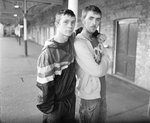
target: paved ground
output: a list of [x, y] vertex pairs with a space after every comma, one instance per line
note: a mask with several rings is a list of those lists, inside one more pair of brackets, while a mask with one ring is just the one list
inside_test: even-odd
[[[36, 106], [36, 96], [37, 92], [36, 83], [36, 61], [42, 47], [32, 42], [28, 42], [28, 57], [25, 57], [24, 44], [22, 43], [20, 47], [19, 44], [14, 38], [0, 38], [0, 122], [5, 123], [40, 123], [42, 120], [42, 114], [37, 110]], [[120, 123], [127, 122], [143, 122], [148, 123], [149, 122], [147, 115], [147, 109], [149, 96], [148, 92], [138, 88], [126, 83], [126, 84], [121, 80], [109, 75], [107, 77], [107, 93], [108, 115], [108, 122], [116, 122]]]
[[107, 85], [107, 93], [108, 111], [108, 121], [112, 122], [113, 121], [119, 123], [128, 122], [133, 123], [133, 122], [137, 123], [139, 122], [150, 123], [149, 117], [147, 117], [147, 112], [149, 96], [149, 93], [145, 93], [147, 92], [143, 90], [133, 86], [131, 84], [125, 83], [121, 80], [111, 76], [108, 76], [107, 79], [108, 84]]
[[8, 123], [40, 123], [41, 121], [41, 113], [37, 110], [35, 106], [36, 102], [36, 97], [37, 89], [35, 85], [36, 83], [36, 64], [37, 54], [39, 54], [41, 47], [32, 43], [29, 43], [28, 48], [29, 46], [28, 50], [29, 56], [27, 57], [24, 56], [24, 45], [19, 46], [18, 42], [13, 38], [1, 38], [0, 41], [0, 54], [1, 52], [0, 59], [0, 86], [1, 90], [0, 88], [1, 100], [0, 98], [1, 104], [1, 113], [0, 118], [1, 116], [1, 122]]

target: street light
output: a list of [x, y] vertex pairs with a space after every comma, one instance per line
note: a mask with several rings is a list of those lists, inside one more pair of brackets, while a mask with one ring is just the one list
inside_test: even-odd
[[16, 17], [19, 15], [15, 14], [12, 16]]
[[19, 9], [19, 5], [18, 5], [13, 6], [17, 9], [18, 7]]

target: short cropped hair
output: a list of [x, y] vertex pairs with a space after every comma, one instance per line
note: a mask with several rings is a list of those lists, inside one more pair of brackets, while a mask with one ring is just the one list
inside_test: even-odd
[[102, 12], [101, 11], [97, 6], [93, 5], [88, 5], [90, 6], [86, 6], [82, 11], [82, 17], [80, 18], [84, 19], [89, 11], [95, 12], [96, 13], [102, 15]]
[[69, 9], [63, 9], [65, 10], [61, 10], [57, 12], [55, 18], [55, 22], [59, 22], [61, 18], [62, 15], [67, 15], [73, 17], [75, 17], [75, 15], [73, 11]]

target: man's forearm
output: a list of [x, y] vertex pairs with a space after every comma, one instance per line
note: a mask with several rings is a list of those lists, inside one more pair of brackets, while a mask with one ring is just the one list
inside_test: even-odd
[[41, 91], [41, 95], [38, 96], [39, 99], [37, 100], [39, 101], [37, 105], [37, 108], [44, 113], [46, 113], [46, 114], [51, 112], [52, 111], [53, 111], [54, 106], [54, 102], [55, 90], [54, 86], [53, 81], [51, 82], [47, 82], [49, 83], [43, 84], [37, 83], [37, 86], [40, 90]]

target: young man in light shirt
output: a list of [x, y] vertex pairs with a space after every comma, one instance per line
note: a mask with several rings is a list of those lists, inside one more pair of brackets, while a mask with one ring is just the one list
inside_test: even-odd
[[99, 41], [93, 38], [93, 34], [96, 30], [100, 24], [102, 15], [101, 10], [97, 7], [93, 5], [89, 6], [85, 7], [82, 12], [82, 17], [83, 29], [81, 33], [77, 35], [74, 44], [75, 51], [76, 55], [77, 67], [77, 73], [78, 83], [77, 87], [78, 95], [80, 98], [80, 104], [79, 111], [80, 115], [81, 123], [100, 123], [105, 122], [106, 118], [106, 89], [105, 76], [107, 73], [109, 66], [109, 58], [104, 48], [103, 52], [101, 49], [101, 43], [97, 42]]

